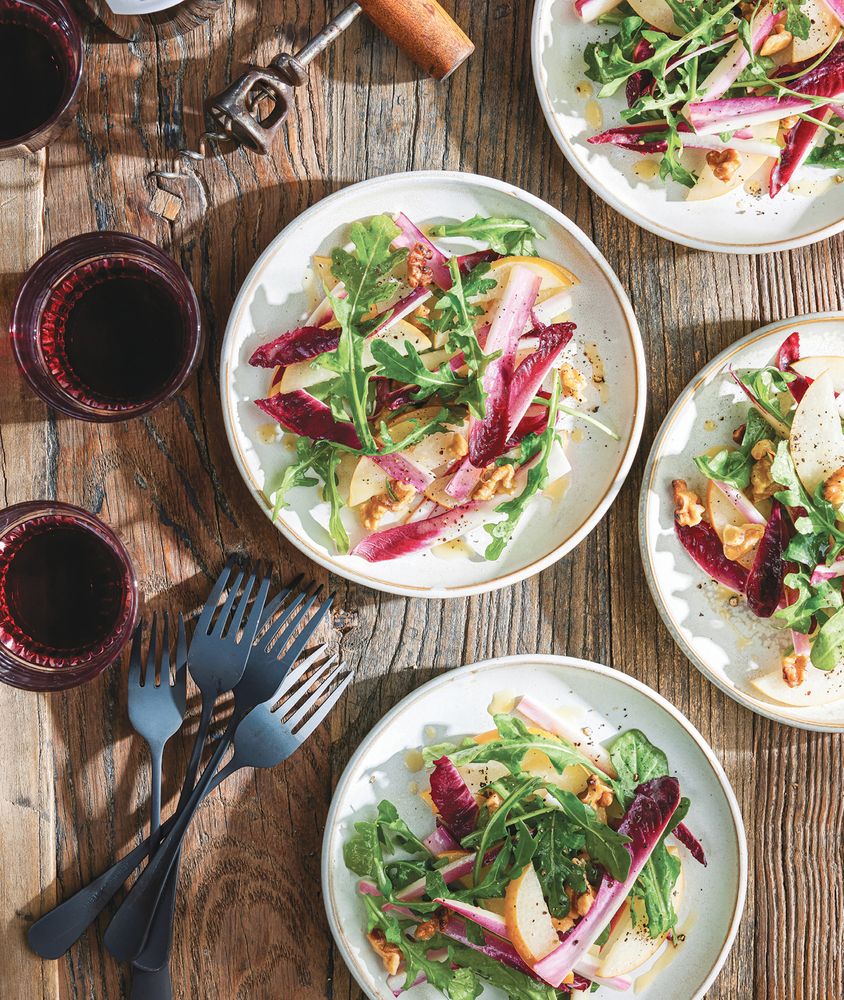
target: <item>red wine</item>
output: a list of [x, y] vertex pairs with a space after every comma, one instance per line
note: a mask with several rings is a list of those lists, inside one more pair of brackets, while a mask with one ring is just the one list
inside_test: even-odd
[[8, 534], [0, 561], [0, 628], [25, 652], [57, 659], [74, 659], [98, 648], [110, 638], [124, 614], [126, 595], [124, 568], [113, 550], [104, 539], [70, 519], [55, 515], [30, 520]]
[[70, 274], [51, 292], [41, 318], [41, 349], [51, 372], [65, 392], [88, 405], [108, 409], [128, 409], [152, 399], [164, 391], [183, 366], [189, 346], [188, 321], [180, 302], [175, 298], [164, 277], [146, 264], [130, 258], [106, 257], [90, 261]]
[[39, 129], [60, 109], [68, 83], [68, 68], [65, 54], [60, 45], [61, 37], [59, 30], [46, 14], [27, 5], [19, 3], [4, 3], [0, 8], [0, 93], [4, 94], [0, 118], [0, 141], [15, 140]]

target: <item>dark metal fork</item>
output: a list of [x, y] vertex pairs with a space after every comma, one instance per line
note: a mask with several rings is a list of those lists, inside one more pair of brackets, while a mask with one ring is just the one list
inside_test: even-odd
[[[178, 615], [178, 630], [174, 670], [172, 678], [169, 645], [169, 615], [164, 611], [162, 635], [160, 641], [157, 629], [158, 615], [154, 614], [151, 622], [149, 647], [145, 665], [142, 654], [142, 626], [136, 630], [130, 655], [128, 677], [128, 715], [133, 728], [147, 743], [151, 760], [150, 835], [155, 836], [160, 826], [162, 758], [166, 743], [180, 729], [186, 711], [187, 643], [183, 615]], [[156, 684], [156, 671], [159, 646], [161, 650], [160, 661], [160, 683]]]
[[[150, 807], [150, 837], [155, 838], [160, 830], [162, 761], [165, 744], [181, 727], [186, 710], [187, 644], [183, 615], [178, 615], [178, 630], [174, 671], [171, 678], [169, 614], [165, 611], [163, 617], [163, 628], [160, 642], [157, 627], [157, 614], [153, 615], [146, 663], [142, 662], [142, 625], [136, 629], [130, 656], [128, 676], [128, 715], [133, 728], [147, 743], [150, 754], [151, 784]], [[133, 970], [131, 993], [132, 1000], [167, 1000], [172, 994], [169, 969], [165, 966], [156, 971]], [[159, 645], [161, 650], [158, 685], [156, 678]]]
[[[192, 793], [160, 847], [132, 888], [106, 931], [103, 943], [120, 960], [131, 961], [140, 959], [166, 886], [168, 873], [175, 864], [186, 829], [207, 788], [239, 725], [255, 707], [274, 694], [287, 669], [295, 661], [319, 622], [333, 604], [333, 594], [324, 602], [318, 613], [296, 637], [284, 657], [287, 667], [283, 669], [280, 655], [285, 651], [282, 645], [292, 638], [299, 624], [318, 596], [316, 591], [291, 623], [286, 612], [268, 628], [267, 634], [259, 639], [242, 680], [234, 690], [235, 699], [233, 711], [228, 727]], [[154, 968], [159, 956], [142, 958], [143, 967]], [[169, 941], [163, 944], [165, 957]]]
[[[42, 957], [55, 959], [62, 956], [102, 911], [123, 883], [157, 845], [148, 838], [88, 885], [44, 915], [29, 928], [28, 937], [30, 947]], [[316, 612], [313, 619], [304, 625], [289, 648], [288, 643], [316, 598], [315, 593], [297, 615], [292, 614], [305, 598], [305, 592], [296, 593], [288, 606], [279, 613], [279, 609], [290, 592], [288, 587], [266, 607], [259, 629], [260, 635], [251, 651], [264, 662], [269, 690], [275, 690], [285, 671], [305, 646], [319, 621], [331, 606], [332, 596]], [[163, 825], [161, 832], [166, 835], [175, 823], [177, 813]], [[250, 680], [255, 698], [268, 689], [259, 689], [257, 680]], [[212, 598], [219, 602], [223, 587], [215, 589]], [[170, 943], [169, 932], [165, 940], [164, 963]], [[153, 969], [152, 963], [145, 962], [143, 967]], [[312, 656], [304, 664], [312, 662]]]
[[[292, 590], [292, 586], [277, 596], [267, 608], [242, 678], [235, 689], [236, 705], [244, 715], [254, 707], [272, 696], [311, 638], [314, 632], [331, 608], [334, 598], [333, 593], [308, 617], [320, 592], [316, 588], [309, 597], [303, 589], [294, 595], [287, 606], [276, 616], [285, 599]], [[171, 949], [178, 877], [179, 856], [177, 855], [142, 952], [134, 959], [137, 967], [154, 971], [166, 965]], [[322, 647], [296, 668], [296, 675], [301, 676], [304, 671], [326, 647]], [[222, 741], [228, 745], [237, 722], [234, 716]], [[299, 627], [307, 617], [306, 622], [298, 632]]]
[[[264, 574], [248, 616], [246, 611], [259, 574], [253, 571], [244, 581], [245, 572], [238, 571], [232, 583], [235, 562], [230, 559], [219, 576], [200, 615], [188, 652], [188, 667], [202, 694], [202, 709], [199, 727], [177, 812], [164, 828], [170, 827], [192, 791], [217, 696], [237, 685], [244, 672], [254, 639], [264, 619], [263, 614], [270, 583], [269, 570]], [[31, 948], [44, 958], [58, 958], [70, 947], [101, 912], [128, 876], [158, 842], [158, 835], [144, 841], [145, 847], [134, 864], [127, 868], [128, 859], [134, 856], [137, 848], [84, 888], [43, 916], [30, 927], [27, 937]], [[228, 595], [217, 615], [219, 602], [228, 587]]]
[[[166, 879], [180, 849], [181, 840], [199, 802], [225, 779], [244, 767], [272, 767], [289, 757], [308, 737], [325, 717], [351, 681], [352, 675], [343, 663], [332, 669], [333, 658], [296, 688], [290, 679], [270, 698], [239, 719], [234, 736], [234, 753], [230, 761], [216, 774], [221, 755], [215, 753], [197, 785], [188, 804], [131, 890], [109, 926], [104, 939], [109, 950], [119, 958], [130, 961], [143, 945]], [[273, 708], [282, 693], [289, 694], [277, 709]], [[309, 691], [316, 682], [316, 690]]]

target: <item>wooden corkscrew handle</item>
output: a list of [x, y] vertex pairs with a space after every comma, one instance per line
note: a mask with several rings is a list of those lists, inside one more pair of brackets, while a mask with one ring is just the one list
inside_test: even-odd
[[447, 12], [434, 0], [357, 0], [366, 16], [422, 69], [435, 80], [443, 80], [452, 74], [474, 51], [474, 44]]

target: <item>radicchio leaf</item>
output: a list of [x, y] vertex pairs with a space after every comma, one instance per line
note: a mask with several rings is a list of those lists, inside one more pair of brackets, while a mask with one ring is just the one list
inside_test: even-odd
[[789, 520], [781, 503], [774, 498], [772, 510], [764, 535], [759, 543], [754, 561], [746, 583], [745, 591], [749, 608], [760, 618], [769, 618], [776, 611], [783, 597], [784, 589], [784, 579], [787, 572], [787, 564], [783, 556], [790, 540]]
[[267, 399], [256, 400], [256, 405], [287, 430], [298, 435], [316, 440], [328, 440], [356, 449], [360, 448], [361, 444], [353, 425], [349, 423], [334, 421], [330, 408], [303, 390], [295, 390], [287, 393], [279, 393]]
[[438, 811], [441, 821], [457, 840], [461, 840], [475, 830], [479, 810], [476, 800], [454, 764], [446, 755], [434, 761], [434, 769], [430, 778], [431, 798]]
[[789, 372], [795, 376], [794, 380], [789, 384], [789, 390], [797, 403], [801, 401], [813, 380], [794, 371], [793, 366], [794, 362], [800, 359], [801, 355], [800, 336], [799, 332], [793, 332], [781, 345], [776, 356], [776, 366], [779, 370]]
[[747, 583], [748, 571], [740, 564], [727, 558], [724, 554], [722, 542], [712, 525], [705, 520], [694, 526], [679, 525], [675, 520], [675, 531], [679, 540], [693, 560], [711, 577], [717, 582], [738, 593], [743, 593]]
[[277, 366], [285, 366], [309, 360], [319, 355], [336, 349], [339, 343], [339, 330], [329, 330], [314, 326], [303, 326], [285, 333], [274, 340], [257, 348], [249, 359], [249, 364], [256, 367], [273, 368]]
[[705, 867], [707, 866], [707, 860], [702, 846], [699, 841], [684, 823], [679, 823], [673, 831], [673, 836], [687, 848], [695, 860]]

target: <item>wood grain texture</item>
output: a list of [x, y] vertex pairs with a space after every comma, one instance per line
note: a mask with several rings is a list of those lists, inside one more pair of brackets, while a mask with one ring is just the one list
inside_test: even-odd
[[[3, 345], [0, 420], [3, 502], [51, 496], [86, 505], [119, 530], [136, 564], [148, 611], [195, 609], [229, 551], [274, 559], [283, 578], [303, 571], [338, 589], [337, 633], [324, 633], [358, 669], [358, 680], [321, 737], [277, 771], [235, 777], [200, 813], [189, 838], [179, 900], [173, 975], [179, 1000], [361, 1000], [361, 995], [331, 944], [318, 890], [320, 838], [333, 786], [355, 746], [381, 715], [406, 693], [440, 671], [483, 657], [529, 651], [568, 653], [612, 664], [655, 687], [691, 718], [722, 759], [741, 801], [752, 850], [748, 908], [734, 949], [708, 1000], [838, 1000], [844, 993], [840, 928], [844, 808], [837, 788], [844, 763], [840, 737], [800, 733], [749, 714], [707, 683], [674, 648], [645, 587], [636, 542], [636, 504], [644, 457], [668, 405], [700, 367], [734, 339], [775, 318], [844, 305], [844, 237], [798, 252], [755, 258], [707, 255], [673, 246], [638, 229], [604, 206], [569, 169], [545, 127], [531, 81], [528, 5], [506, 0], [456, 0], [445, 5], [478, 46], [475, 55], [445, 86], [420, 77], [410, 61], [361, 18], [316, 66], [272, 158], [236, 151], [214, 156], [195, 170], [201, 179], [166, 182], [185, 204], [174, 223], [150, 212], [152, 166], [169, 167], [179, 146], [195, 144], [202, 129], [202, 101], [250, 63], [264, 64], [281, 49], [294, 51], [340, 8], [292, 1], [232, 0], [187, 35], [122, 42], [89, 28], [86, 81], [76, 122], [46, 156], [44, 177], [25, 167], [30, 198], [43, 199], [45, 247], [84, 230], [115, 229], [144, 235], [172, 253], [192, 276], [209, 331], [206, 358], [188, 389], [174, 405], [125, 426], [89, 426], [54, 416], [25, 390]], [[413, 168], [459, 168], [507, 179], [561, 207], [604, 251], [632, 298], [645, 336], [651, 393], [642, 451], [611, 513], [584, 544], [542, 576], [496, 594], [443, 603], [400, 599], [331, 579], [283, 542], [248, 496], [229, 456], [218, 401], [218, 356], [228, 310], [250, 266], [280, 228], [325, 194], [362, 178]], [[0, 859], [17, 874], [1, 891], [4, 961], [0, 962], [2, 1000], [48, 999], [54, 976], [61, 1000], [117, 1000], [128, 995], [128, 973], [103, 953], [94, 930], [62, 961], [42, 970], [24, 957], [20, 915], [77, 888], [141, 837], [148, 792], [146, 758], [126, 719], [124, 674], [116, 669], [84, 688], [47, 698], [0, 692], [4, 714], [13, 713], [20, 731], [0, 736]], [[3, 180], [1, 313], [6, 316], [17, 273], [38, 254], [36, 210], [10, 198]], [[19, 824], [9, 806], [22, 782], [45, 811]], [[186, 763], [183, 743], [170, 748], [164, 764], [175, 777]]]

